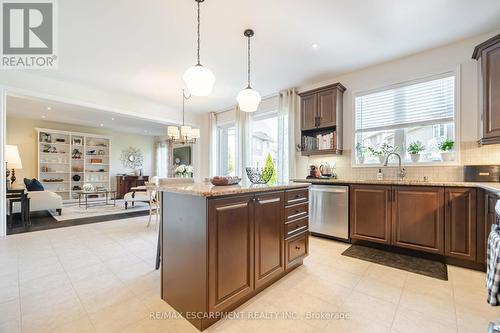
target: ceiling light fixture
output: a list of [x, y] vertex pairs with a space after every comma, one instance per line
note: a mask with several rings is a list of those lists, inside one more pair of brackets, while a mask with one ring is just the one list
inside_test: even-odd
[[101, 123], [100, 126], [101, 127], [103, 127], [105, 125]]
[[41, 118], [44, 119], [47, 117], [44, 115], [42, 115]]
[[254, 31], [250, 29], [244, 30], [244, 36], [248, 38], [248, 70], [247, 87], [238, 93], [237, 98], [240, 110], [246, 112], [253, 112], [257, 110], [260, 102], [261, 98], [260, 94], [255, 90], [251, 88], [251, 47], [250, 40], [254, 35]]
[[116, 118], [111, 118], [112, 121], [116, 120], [114, 119]]
[[191, 95], [186, 96], [184, 89], [182, 91], [182, 125], [179, 130], [179, 126], [167, 126], [167, 135], [169, 142], [173, 143], [184, 144], [182, 145], [189, 144], [195, 144], [196, 140], [200, 138], [200, 128], [194, 128], [185, 125], [185, 100], [191, 99]]
[[48, 112], [49, 111], [53, 109], [51, 107], [47, 107]]
[[317, 49], [319, 45], [317, 43], [313, 43], [312, 46], [313, 49]]
[[197, 23], [197, 64], [194, 66], [187, 69], [183, 76], [184, 81], [190, 94], [196, 96], [208, 96], [212, 92], [213, 86], [216, 80], [215, 76], [211, 70], [201, 65], [200, 60], [200, 3], [204, 2], [204, 0], [195, 0], [197, 3]]

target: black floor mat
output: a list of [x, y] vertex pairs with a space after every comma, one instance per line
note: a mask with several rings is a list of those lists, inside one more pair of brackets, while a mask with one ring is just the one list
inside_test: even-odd
[[119, 214], [105, 215], [61, 221], [57, 221], [48, 211], [32, 212], [30, 215], [31, 223], [31, 227], [24, 227], [21, 222], [20, 215], [18, 214], [14, 214], [12, 228], [7, 229], [7, 235], [23, 233], [34, 231], [38, 231], [86, 224], [102, 222], [114, 220], [130, 218], [149, 215], [148, 209], [143, 211], [138, 211]]
[[352, 245], [341, 254], [343, 255], [395, 268], [447, 281], [448, 279], [446, 264], [435, 261], [386, 251], [358, 245]]

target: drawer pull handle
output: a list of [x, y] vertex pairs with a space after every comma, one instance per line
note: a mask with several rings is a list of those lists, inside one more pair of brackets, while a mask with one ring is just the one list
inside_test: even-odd
[[301, 226], [297, 224], [295, 225], [295, 229], [299, 228]]

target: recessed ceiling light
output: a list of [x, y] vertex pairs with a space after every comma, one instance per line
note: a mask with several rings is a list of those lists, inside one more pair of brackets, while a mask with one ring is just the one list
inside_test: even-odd
[[316, 43], [313, 43], [312, 46], [313, 49], [316, 49], [320, 46]]
[[44, 119], [47, 117], [44, 115], [40, 116]]
[[49, 107], [47, 107], [47, 110], [50, 111], [52, 109], [49, 105]]
[[101, 127], [103, 127], [105, 125], [101, 123], [100, 126]]
[[114, 119], [116, 118], [111, 118], [112, 121], [116, 120]]

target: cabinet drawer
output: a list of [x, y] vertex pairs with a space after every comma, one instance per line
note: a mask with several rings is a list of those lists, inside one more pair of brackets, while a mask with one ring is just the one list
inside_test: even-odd
[[304, 217], [308, 215], [308, 203], [306, 202], [307, 203], [299, 204], [287, 207], [285, 209], [286, 220], [289, 221]]
[[286, 238], [287, 238], [295, 234], [308, 230], [308, 219], [307, 217], [305, 218], [300, 218], [302, 219], [292, 221], [285, 224], [285, 228]]
[[292, 205], [308, 201], [308, 188], [304, 189], [290, 190], [286, 191], [285, 197], [286, 205]]
[[302, 233], [286, 241], [286, 266], [287, 268], [301, 262], [301, 261], [308, 253], [308, 233]]

